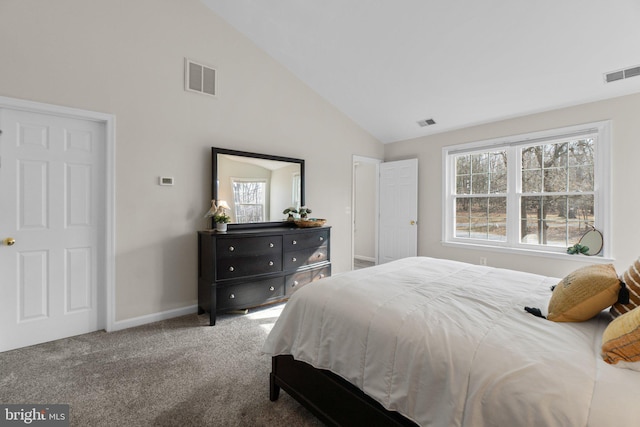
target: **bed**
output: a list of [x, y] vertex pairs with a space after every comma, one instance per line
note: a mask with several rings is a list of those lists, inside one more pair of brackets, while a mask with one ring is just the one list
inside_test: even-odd
[[414, 257], [331, 277], [302, 288], [292, 296], [265, 342], [264, 352], [271, 356], [270, 399], [277, 400], [280, 387], [330, 425], [519, 426], [588, 426], [637, 425], [640, 418], [640, 372], [605, 363], [600, 354], [603, 331], [612, 319], [605, 311], [587, 321], [574, 323], [548, 321], [525, 312], [524, 306], [546, 307], [551, 295], [550, 287], [557, 284], [559, 279], [521, 272], [424, 257]]

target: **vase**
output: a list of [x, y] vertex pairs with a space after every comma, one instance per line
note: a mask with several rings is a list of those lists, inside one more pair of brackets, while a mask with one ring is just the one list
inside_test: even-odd
[[217, 231], [226, 232], [227, 230], [227, 223], [216, 223], [216, 229]]

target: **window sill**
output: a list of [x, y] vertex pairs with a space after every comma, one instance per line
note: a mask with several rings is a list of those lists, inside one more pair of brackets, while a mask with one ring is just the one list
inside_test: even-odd
[[611, 263], [615, 261], [613, 258], [605, 257], [601, 255], [590, 256], [582, 255], [574, 255], [558, 252], [549, 252], [537, 250], [506, 247], [501, 247], [471, 243], [451, 242], [443, 241], [440, 243], [444, 246], [473, 250], [478, 250], [501, 253], [516, 255], [532, 256], [544, 258], [550, 258], [558, 260], [580, 262], [592, 264], [604, 264]]

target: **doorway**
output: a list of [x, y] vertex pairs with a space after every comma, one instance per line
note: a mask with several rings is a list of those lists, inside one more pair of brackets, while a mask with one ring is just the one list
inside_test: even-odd
[[9, 98], [0, 97], [0, 152], [3, 162], [0, 172], [1, 206], [0, 231], [3, 243], [0, 247], [0, 269], [4, 273], [0, 342], [0, 351], [8, 350], [102, 329], [109, 330], [113, 321], [113, 235], [114, 224], [113, 163], [113, 116], [97, 113]]
[[353, 169], [352, 174], [353, 178], [352, 223], [352, 270], [372, 266], [378, 264], [378, 213], [379, 205], [378, 201], [379, 185], [379, 166], [382, 160], [360, 156], [353, 156]]
[[414, 159], [386, 162], [376, 159], [353, 155], [352, 189], [352, 269], [364, 268], [398, 259], [417, 255], [418, 160]]

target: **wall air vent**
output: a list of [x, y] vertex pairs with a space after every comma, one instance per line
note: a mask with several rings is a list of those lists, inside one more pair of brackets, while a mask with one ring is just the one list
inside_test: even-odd
[[636, 66], [622, 70], [615, 71], [607, 73], [604, 76], [607, 83], [628, 78], [640, 75], [640, 66]]
[[213, 68], [204, 65], [185, 58], [185, 90], [215, 96], [217, 95], [217, 71]]
[[429, 126], [437, 124], [436, 123], [434, 119], [430, 118], [431, 119], [427, 119], [421, 120], [417, 122], [420, 127], [424, 127]]

